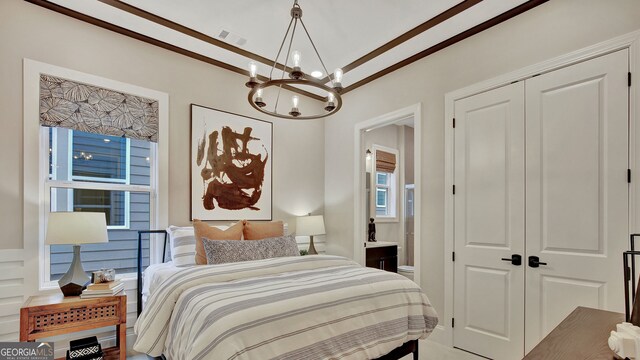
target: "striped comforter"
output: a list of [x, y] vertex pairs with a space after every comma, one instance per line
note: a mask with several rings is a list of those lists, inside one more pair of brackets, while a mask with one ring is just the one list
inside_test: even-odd
[[338, 256], [297, 256], [219, 265], [201, 266], [181, 270], [170, 277], [151, 293], [145, 308], [135, 325], [135, 331], [138, 336], [133, 349], [154, 356], [164, 353], [169, 360], [196, 359], [373, 359], [385, 354], [407, 341], [427, 337], [438, 323], [437, 315], [426, 297], [415, 283], [397, 274], [362, 267], [353, 261]]

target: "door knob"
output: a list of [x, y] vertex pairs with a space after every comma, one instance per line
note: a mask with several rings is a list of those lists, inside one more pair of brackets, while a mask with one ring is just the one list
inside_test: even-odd
[[501, 260], [505, 261], [509, 261], [513, 264], [512, 265], [520, 266], [522, 262], [522, 258], [521, 255], [517, 254], [513, 254], [512, 253], [511, 258], [502, 258]]
[[528, 262], [530, 267], [534, 268], [538, 268], [540, 264], [541, 265], [547, 265], [547, 263], [539, 261], [539, 257], [535, 256], [529, 256], [529, 260]]

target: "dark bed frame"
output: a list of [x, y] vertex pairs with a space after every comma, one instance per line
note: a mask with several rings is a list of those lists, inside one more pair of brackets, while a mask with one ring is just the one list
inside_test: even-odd
[[[139, 316], [142, 311], [142, 269], [143, 265], [142, 260], [143, 259], [142, 252], [142, 234], [164, 234], [162, 260], [163, 264], [166, 259], [166, 253], [168, 237], [166, 230], [146, 230], [144, 231], [138, 231], [138, 242], [137, 265], [137, 315]], [[413, 360], [419, 360], [419, 351], [418, 340], [411, 340], [396, 348], [387, 354], [375, 360], [398, 360], [407, 355], [413, 354]], [[155, 359], [160, 359], [167, 360], [164, 356]]]

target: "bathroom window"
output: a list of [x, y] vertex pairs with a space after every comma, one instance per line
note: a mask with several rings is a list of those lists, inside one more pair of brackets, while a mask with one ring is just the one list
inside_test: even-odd
[[376, 172], [376, 216], [389, 216], [390, 212], [390, 203], [389, 199], [390, 191], [390, 180], [393, 175], [392, 173], [380, 172]]
[[397, 177], [398, 171], [398, 166], [397, 161], [398, 157], [398, 150], [384, 147], [378, 145], [374, 145], [374, 155], [375, 171], [373, 172], [375, 187], [372, 202], [374, 208], [372, 212], [379, 221], [397, 221], [398, 195], [398, 181]]

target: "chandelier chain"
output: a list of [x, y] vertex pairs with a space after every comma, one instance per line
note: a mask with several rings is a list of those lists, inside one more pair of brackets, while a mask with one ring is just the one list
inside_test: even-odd
[[300, 22], [317, 56], [322, 66], [330, 80], [332, 85], [334, 84], [333, 80], [330, 76], [330, 74], [327, 69], [311, 37], [302, 19], [300, 17]]

